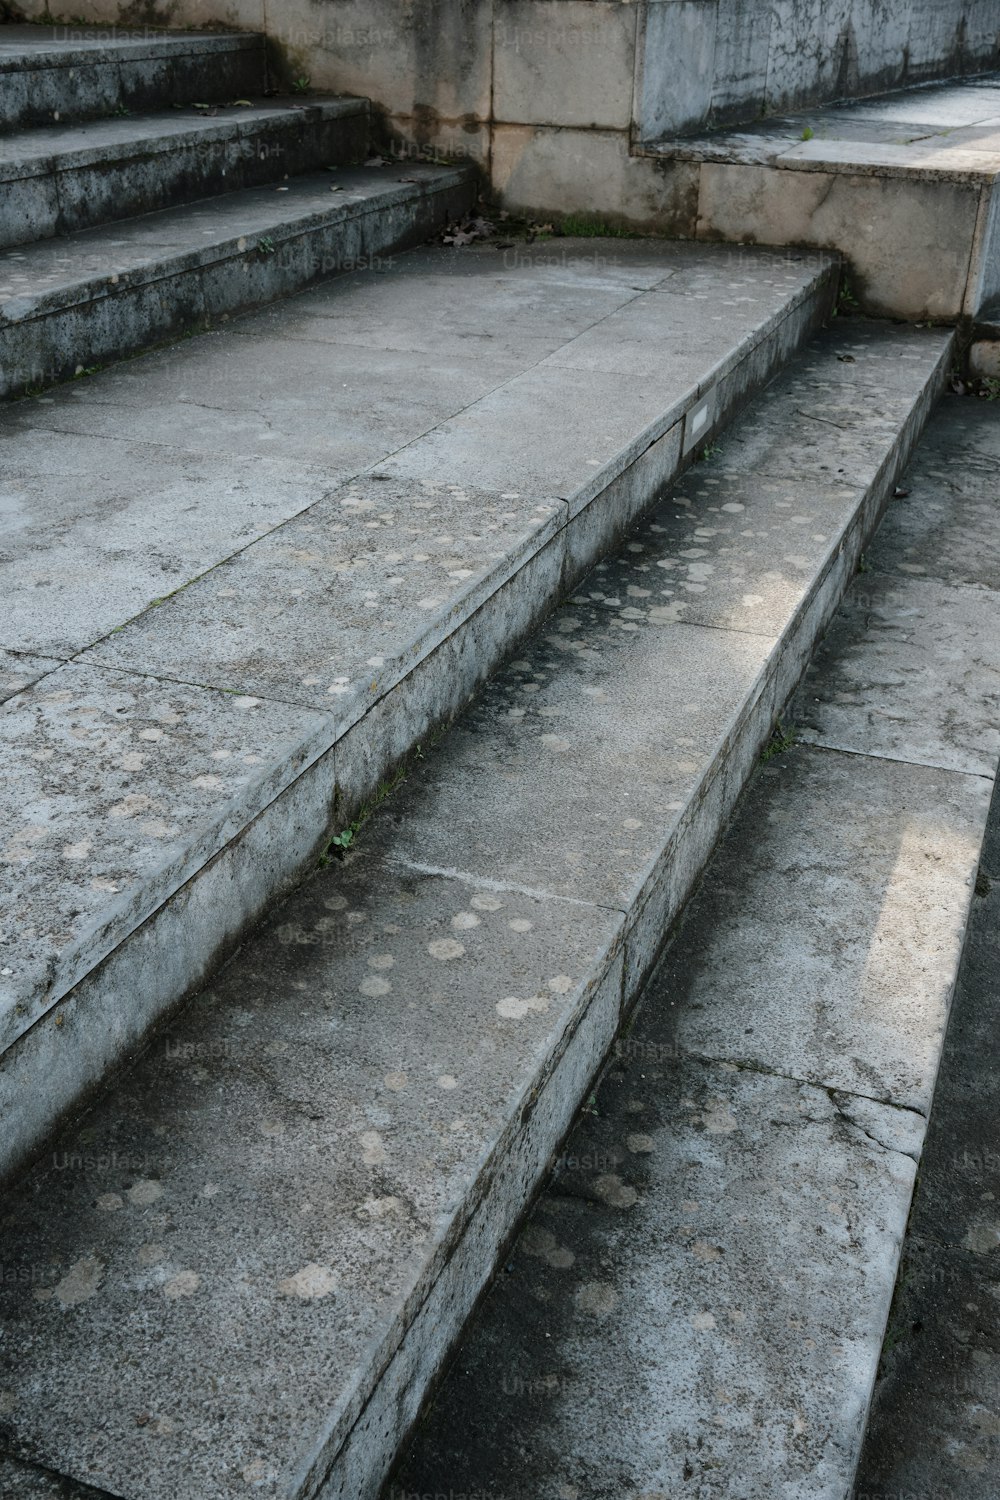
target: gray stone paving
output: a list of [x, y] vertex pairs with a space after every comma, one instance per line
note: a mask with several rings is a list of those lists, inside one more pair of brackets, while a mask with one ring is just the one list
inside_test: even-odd
[[[775, 635], [661, 618], [660, 594], [676, 587], [657, 563], [687, 549], [689, 507], [665, 505], [587, 578], [363, 831], [357, 853], [305, 885], [128, 1075], [6, 1202], [4, 1229], [15, 1274], [1, 1284], [13, 1345], [0, 1345], [1, 1381], [14, 1454], [118, 1494], [202, 1500], [245, 1492], [370, 1496], [615, 1034], [627, 1003], [704, 861], [798, 671], [799, 654], [821, 624], [862, 544], [864, 518], [893, 480], [882, 421], [872, 420], [867, 480], [854, 489], [853, 509], [827, 516], [840, 535], [814, 554], [812, 589], [789, 594]], [[842, 1083], [749, 1076], [716, 1062], [721, 1079], [692, 1110], [727, 1125], [733, 1109], [764, 1123], [777, 1163], [799, 1149], [781, 1122], [807, 1117], [829, 1160], [803, 1164], [800, 1188], [806, 1221], [833, 1225], [829, 1255], [857, 1292], [852, 1322], [841, 1327], [843, 1402], [858, 1407], [877, 1308], [888, 1298], [913, 1172], [915, 1110], [827, 1091]], [[954, 836], [942, 868], [957, 882], [971, 870], [975, 796], [943, 795], [946, 772], [903, 766], [937, 802]], [[958, 920], [955, 902], [939, 892], [912, 933], [935, 1000]], [[706, 1165], [710, 1180], [759, 1154], [757, 1124]], [[765, 1159], [748, 1189], [745, 1254], [765, 1207]], [[631, 1203], [631, 1183], [614, 1167], [601, 1188], [617, 1212]], [[913, 366], [909, 417], [926, 397], [929, 369]], [[601, 1312], [607, 1277], [594, 1273], [582, 1311]], [[808, 358], [839, 364], [840, 337], [823, 338]], [[704, 1291], [689, 1309], [698, 1336], [710, 1334]], [[823, 1207], [851, 1164], [837, 1201], [852, 1230]], [[820, 1429], [829, 1416], [820, 1391], [807, 1416]], [[724, 602], [733, 581], [701, 572]], [[768, 781], [788, 800], [787, 774], [776, 766]], [[713, 490], [693, 504], [715, 521]], [[763, 1404], [767, 1349], [753, 1383]], [[841, 758], [802, 749], [803, 764]], [[748, 578], [771, 560], [748, 553]], [[84, 1030], [69, 1009], [69, 1038]], [[834, 1291], [823, 1327], [836, 1323]], [[884, 790], [887, 762], [872, 763]], [[222, 697], [238, 713], [247, 697]], [[765, 866], [761, 886], [780, 889]], [[788, 400], [780, 385], [763, 402]]]
[[[852, 291], [870, 314], [915, 320], [977, 317], [1000, 296], [1000, 214], [995, 186], [1000, 160], [1000, 129], [997, 125], [1000, 80], [995, 73], [983, 79], [908, 88], [875, 99], [852, 99], [783, 116], [772, 115], [700, 136], [654, 123], [641, 150], [665, 162], [677, 181], [695, 180], [688, 191], [698, 200], [694, 232], [698, 238], [762, 244], [814, 244], [838, 248], [849, 261]], [[816, 66], [816, 46], [800, 46], [801, 60], [808, 69]], [[817, 6], [805, 21], [812, 37], [822, 25]], [[784, 16], [781, 32], [793, 31], [793, 17]]]
[[[451, 291], [451, 316], [439, 307], [441, 329], [506, 328], [502, 357], [340, 344], [337, 324], [377, 326], [380, 295], [413, 326], [421, 322], [422, 279], [401, 256], [388, 268], [342, 278], [285, 307], [293, 328], [286, 339], [278, 309], [10, 408], [1, 468], [6, 525], [1, 646], [28, 676], [0, 710], [21, 781], [9, 780], [11, 862], [7, 865], [10, 1004], [20, 1008], [17, 1112], [39, 1115], [31, 1068], [44, 1072], [54, 1108], [101, 1075], [169, 1002], [203, 979], [206, 965], [260, 910], [320, 850], [332, 819], [348, 820], [404, 754], [463, 705], [494, 666], [677, 471], [685, 415], [705, 384], [718, 381], [720, 413], [805, 338], [825, 306], [831, 269], [823, 260], [761, 257], [763, 283], [749, 296], [746, 254], [663, 245], [567, 241], [555, 266], [545, 246], [536, 278], [527, 250], [512, 267], [495, 248], [460, 258], [443, 247], [413, 258]], [[694, 269], [723, 296], [728, 323], [708, 337], [699, 368], [685, 363], [638, 403], [613, 375], [563, 369], [541, 375], [538, 360], [635, 302], [666, 325], [692, 326], [687, 299], [654, 288]], [[149, 982], [159, 925], [143, 932], [142, 986], [120, 1017], [120, 981], [108, 981], [107, 1018], [88, 1010], [86, 1046], [24, 1032], [103, 963], [203, 871], [213, 884], [217, 931], [200, 930], [199, 949], [171, 940]], [[126, 745], [106, 703], [60, 699], [58, 749], [22, 742], [37, 703], [63, 691], [29, 679], [56, 656], [94, 683], [134, 681], [137, 700], [160, 699], [181, 717], [155, 756]], [[270, 720], [248, 792], [221, 770], [209, 790], [200, 746], [248, 699]], [[178, 817], [121, 818], [97, 868], [98, 827], [121, 799], [120, 772], [134, 759], [153, 779], [141, 792], [154, 804], [182, 789]], [[916, 414], [938, 376], [950, 336], [926, 334], [930, 362], [912, 364], [908, 410]], [[445, 435], [430, 473], [421, 445], [427, 435]], [[462, 461], [488, 470], [478, 487], [462, 481]], [[506, 401], [513, 428], [497, 428], [493, 398]], [[579, 380], [595, 386], [590, 409], [575, 404]], [[520, 477], [503, 460], [515, 449], [530, 456]], [[524, 449], [529, 416], [541, 437], [537, 452]], [[322, 337], [301, 337], [303, 315], [319, 324]], [[9, 1132], [6, 1147], [20, 1155], [22, 1132]], [[146, 823], [169, 823], [152, 846]], [[232, 869], [224, 879], [212, 863], [222, 853]], [[902, 421], [907, 397], [893, 392], [894, 409]], [[551, 290], [546, 321], [532, 315]], [[449, 428], [466, 423], [458, 445]]]
[[1000, 1214], [1000, 1134], [997, 1127], [1000, 1093], [996, 1038], [1000, 1008], [1000, 797], [994, 796], [937, 1090], [866, 1439], [852, 1500], [912, 1494], [934, 1500], [981, 1500], [1000, 1491]]
[[[428, 1492], [483, 1493], [511, 1500], [639, 1500], [691, 1494], [697, 1500], [842, 1499], [852, 1487], [962, 950], [973, 891], [998, 753], [990, 723], [998, 589], [949, 582], [959, 540], [946, 549], [941, 579], [899, 572], [918, 551], [933, 577], [933, 557], [921, 544], [923, 503], [941, 482], [927, 478], [952, 415], [985, 448], [996, 439], [993, 408], [948, 400], [900, 488], [915, 487], [889, 507], [898, 558], [880, 537], [878, 572], [860, 572], [786, 723], [820, 696], [822, 728], [762, 766], [597, 1088], [554, 1162], [555, 1170], [389, 1485], [384, 1500]], [[994, 1343], [992, 1255], [1000, 1239], [993, 1209], [990, 1108], [996, 1084], [984, 993], [962, 1038], [977, 1052], [973, 1090], [943, 1081], [944, 1123], [935, 1125], [944, 1170], [917, 1205], [890, 1337], [876, 1425], [855, 1496], [991, 1494], [997, 1471], [993, 1376], [982, 1368]], [[907, 630], [884, 635], [863, 606], [874, 588], [934, 591], [934, 609], [910, 609]], [[977, 519], [994, 531], [982, 497], [970, 509], [945, 486], [937, 499], [974, 553]], [[985, 665], [962, 680], [970, 701], [955, 717], [948, 649], [961, 661], [973, 642]], [[873, 741], [870, 717], [888, 679], [892, 734]], [[956, 754], [959, 719], [972, 725], [972, 753]], [[835, 749], [824, 716], [832, 703], [839, 712]], [[933, 671], [912, 675], [913, 658], [937, 661]], [[996, 1003], [991, 933], [989, 998]], [[961, 1389], [943, 1383], [949, 1360]]]

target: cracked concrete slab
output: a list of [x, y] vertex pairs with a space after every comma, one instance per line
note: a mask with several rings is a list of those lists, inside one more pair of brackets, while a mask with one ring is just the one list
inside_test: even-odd
[[222, 455], [136, 441], [129, 435], [97, 437], [46, 430], [44, 413], [35, 414], [5, 445], [0, 467], [5, 523], [4, 554], [0, 569], [4, 598], [0, 644], [8, 649], [70, 657], [327, 493], [344, 474], [283, 460]]
[[[911, 1155], [919, 1138], [906, 1112], [866, 1102], [865, 1130], [852, 1123], [825, 1091], [788, 1079], [678, 1057], [657, 1013], [671, 1003], [672, 990], [659, 984], [633, 1029], [621, 1040], [601, 1087], [555, 1163], [555, 1174], [495, 1283], [426, 1421], [386, 1489], [386, 1500], [442, 1489], [537, 1500], [689, 1494], [697, 1500], [749, 1500], [781, 1488], [809, 1500], [842, 1500], [852, 1472], [916, 1169]], [[465, 1436], [486, 1409], [493, 1419], [474, 1445]]]
[[24, 653], [0, 649], [0, 705], [9, 698], [29, 687], [45, 675], [62, 665], [62, 660], [58, 658], [46, 658]]
[[1000, 1390], [997, 1382], [1000, 1318], [997, 1253], [1000, 1242], [1000, 1143], [997, 1126], [1000, 1091], [996, 1054], [1000, 944], [1000, 801], [995, 794], [949, 1030], [858, 1477], [857, 1495], [900, 1492], [935, 1493], [970, 1500], [995, 1490], [1000, 1469]]
[[834, 623], [817, 652], [789, 712], [789, 721], [807, 743], [943, 768], [993, 779], [1000, 756], [1000, 602], [997, 593], [902, 574], [868, 572], [857, 577]]
[[[169, 936], [197, 895], [194, 882], [151, 907], [138, 900], [135, 953], [143, 992], [124, 1003], [130, 932], [113, 911], [116, 958], [94, 946], [92, 975], [74, 974], [73, 1014], [87, 1015], [87, 1047], [72, 1051], [39, 1032], [20, 1047], [5, 1089], [31, 1104], [11, 1147], [20, 1156], [39, 1127], [39, 1095], [30, 1090], [31, 1069], [58, 1070], [60, 1111], [72, 1094], [72, 1059], [90, 1084], [170, 999], [194, 984], [274, 890], [285, 890], [340, 820], [350, 819], [413, 746], [458, 712], [495, 664], [675, 473], [681, 456], [677, 422], [654, 449], [643, 447], [651, 425], [672, 419], [655, 394], [639, 413], [611, 377], [566, 370], [544, 376], [557, 447], [593, 502], [572, 528], [553, 490], [561, 479], [549, 432], [535, 463], [540, 495], [499, 473], [497, 490], [463, 484], [450, 463], [416, 479], [403, 473], [407, 431], [393, 428], [394, 412], [420, 429], [496, 382], [510, 390], [509, 366], [417, 351], [364, 350], [324, 339], [281, 338], [250, 328], [193, 341], [17, 406], [4, 458], [9, 529], [7, 638], [0, 648], [83, 658], [90, 664], [162, 681], [162, 690], [253, 695], [321, 723], [303, 760], [279, 750], [271, 770], [281, 801], [257, 809], [218, 846], [195, 839], [207, 862], [197, 874], [215, 894], [197, 914], [198, 953]], [[512, 270], [498, 249], [475, 253], [470, 274], [441, 269], [463, 263], [443, 247], [418, 257], [449, 281], [456, 330], [486, 301], [498, 327], [520, 307], [525, 328], [549, 285], [547, 337], [573, 338], [641, 287], [700, 271], [721, 288], [737, 280], [732, 252], [680, 247], [587, 240], [562, 244], [558, 265], [521, 258]], [[807, 335], [831, 293], [831, 265], [821, 256], [789, 263], [765, 254], [762, 298], [747, 301], [737, 345], [748, 355], [729, 375], [719, 411], [757, 389]], [[422, 282], [402, 255], [398, 278], [386, 267], [353, 277], [331, 298], [343, 314], [372, 317], [381, 289], [419, 320]], [[612, 437], [592, 465], [579, 450], [592, 436], [573, 407], [575, 381], [599, 381], [601, 430], [611, 419]], [[717, 663], [723, 697], [752, 687], [762, 647], [745, 639], [732, 644], [740, 664]], [[229, 442], [251, 454], [209, 451], [210, 437], [223, 417], [239, 431]], [[715, 794], [696, 819], [704, 838], [720, 816]], [[337, 413], [365, 451], [336, 446]], [[539, 380], [529, 345], [517, 348], [516, 368]], [[489, 453], [487, 430], [469, 452], [478, 473]], [[702, 380], [675, 386], [678, 405], [694, 399]], [[206, 232], [226, 209], [206, 207]], [[615, 262], [610, 273], [595, 263], [605, 249]], [[758, 257], [739, 256], [743, 281]], [[717, 789], [723, 800], [735, 796], [735, 781]], [[399, 383], [386, 394], [386, 371]]]
[[[757, 1065], [790, 1076], [929, 1113], [989, 800], [992, 779], [801, 746], [774, 758], [761, 770], [728, 835], [723, 856], [692, 902], [676, 954], [666, 956], [678, 1048], [704, 1056]], [[703, 957], [696, 971], [687, 957], [697, 947]]]
[[13, 435], [46, 425], [49, 429], [99, 437], [141, 432], [143, 441], [213, 454], [224, 453], [320, 466], [333, 476], [353, 474], [415, 439], [444, 419], [480, 399], [517, 372], [521, 364], [482, 357], [461, 359], [395, 350], [346, 348], [247, 333], [239, 340], [222, 331], [145, 357], [139, 380], [133, 368], [119, 367], [53, 396], [45, 408], [21, 408], [13, 414]]

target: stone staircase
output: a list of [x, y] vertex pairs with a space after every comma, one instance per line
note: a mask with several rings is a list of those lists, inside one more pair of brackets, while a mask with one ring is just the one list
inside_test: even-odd
[[1000, 294], [1000, 73], [959, 82], [926, 84], [870, 99], [854, 99], [704, 134], [662, 136], [638, 146], [639, 153], [663, 164], [669, 185], [679, 173], [693, 192], [691, 233], [699, 239], [761, 244], [819, 246], [840, 251], [850, 260], [854, 302], [875, 315], [916, 320], [978, 322]]
[[[9, 245], [4, 251], [0, 363], [7, 405], [0, 470], [5, 520], [0, 638], [6, 880], [0, 953], [0, 1106], [3, 1174], [0, 1372], [0, 1489], [21, 1497], [374, 1497], [641, 991], [845, 589], [943, 388], [956, 346], [950, 329], [834, 321], [840, 262], [830, 254], [625, 238], [525, 239], [516, 228], [463, 248], [429, 242], [476, 202], [469, 169], [371, 160], [364, 100], [265, 99], [264, 52], [253, 39], [122, 37], [81, 66], [79, 43], [38, 41], [14, 26], [0, 48], [8, 91]], [[979, 805], [971, 800], [962, 834], [972, 851]], [[948, 891], [954, 930], [965, 884]]]
[[471, 207], [475, 197], [469, 170], [394, 163], [368, 168], [369, 103], [359, 98], [263, 98], [267, 82], [263, 46], [254, 37], [198, 36], [130, 39], [118, 32], [112, 42], [81, 44], [31, 39], [42, 28], [12, 26], [0, 49], [0, 186], [5, 208], [0, 227], [0, 396], [19, 396], [266, 301], [423, 240]]

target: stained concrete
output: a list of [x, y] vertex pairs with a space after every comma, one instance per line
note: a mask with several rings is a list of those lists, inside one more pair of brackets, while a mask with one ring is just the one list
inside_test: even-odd
[[[825, 754], [803, 746], [775, 759], [760, 775], [757, 792], [733, 826], [719, 873], [694, 900], [685, 921], [690, 943], [701, 955], [694, 979], [681, 956], [665, 959], [664, 983], [677, 1010], [673, 1035], [681, 1051], [742, 1064], [747, 1059], [771, 1072], [929, 1113], [974, 880], [993, 775], [959, 775], [861, 754]], [[947, 679], [937, 679], [938, 700], [946, 693]]]
[[563, 504], [445, 484], [401, 484], [391, 479], [367, 476], [336, 490], [195, 582], [159, 609], [148, 612], [86, 653], [83, 659], [108, 666], [142, 668], [155, 674], [303, 704], [338, 717], [344, 729], [403, 678], [555, 537], [566, 520]]
[[[193, 862], [172, 859], [167, 883], [134, 868], [98, 923], [99, 940], [82, 946], [97, 966], [60, 970], [59, 1022], [74, 1034], [38, 1026], [21, 1035], [0, 1083], [0, 1095], [17, 1122], [4, 1141], [13, 1165], [78, 1095], [139, 1040], [158, 1015], [204, 975], [275, 894], [287, 890], [337, 824], [350, 819], [402, 757], [460, 710], [496, 665], [677, 472], [683, 416], [720, 367], [728, 371], [713, 398], [720, 421], [804, 340], [828, 303], [831, 268], [823, 262], [762, 257], [765, 282], [757, 298], [743, 292], [749, 260], [735, 253], [614, 245], [591, 241], [542, 252], [536, 281], [531, 249], [521, 249], [512, 268], [495, 248], [464, 261], [443, 248], [354, 277], [308, 304], [325, 309], [323, 339], [281, 338], [271, 313], [265, 335], [262, 317], [19, 406], [10, 412], [10, 651], [84, 660], [96, 671], [119, 670], [206, 703], [258, 697], [306, 729], [293, 755], [280, 748], [261, 770], [262, 797], [240, 819], [191, 823]], [[407, 441], [491, 383], [508, 390], [537, 367], [538, 349], [513, 326], [507, 359], [455, 361], [442, 352], [366, 350], [328, 338], [340, 315], [374, 318], [381, 288], [418, 318], [423, 270], [431, 264], [450, 281], [457, 328], [483, 307], [499, 323], [518, 301], [525, 329], [544, 285], [553, 287], [548, 340], [564, 317], [567, 344], [624, 300], [661, 295], [645, 289], [677, 275], [703, 295], [714, 262], [718, 284], [749, 299], [733, 311], [738, 343], [698, 373], [689, 369], [641, 412], [602, 376], [614, 419], [604, 465], [579, 452], [580, 413], [564, 421], [578, 371], [547, 373], [548, 401], [577, 443], [562, 442], [568, 468], [546, 470], [547, 449], [536, 460], [537, 483], [518, 491], [505, 473], [494, 491], [465, 486], [450, 464], [434, 475], [406, 476]], [[723, 688], [750, 686], [755, 728], [736, 756], [740, 765], [770, 720], [777, 677], [752, 685], [763, 648], [740, 640], [738, 671], [713, 666]], [[736, 768], [698, 812], [695, 847], [701, 850], [743, 774]], [[259, 457], [208, 452], [221, 407]], [[50, 832], [69, 847], [79, 842], [62, 803]], [[88, 783], [85, 817], [100, 817], [102, 786]], [[630, 975], [647, 966], [638, 940], [630, 947]], [[576, 518], [553, 490], [566, 486], [581, 505]], [[53, 519], [41, 528], [34, 495], [40, 488]], [[913, 368], [916, 411], [930, 372]], [[56, 618], [45, 600], [58, 583], [64, 607]], [[681, 291], [664, 303], [690, 322]], [[82, 454], [90, 480], [83, 505], [78, 480]], [[39, 1069], [49, 1081], [44, 1097], [31, 1084]], [[676, 867], [689, 874], [703, 856], [695, 853]], [[393, 371], [401, 402], [381, 387]], [[186, 922], [198, 943], [177, 941]], [[930, 335], [940, 358], [948, 339]]]
[[789, 717], [809, 742], [990, 777], [1000, 755], [1000, 602], [994, 593], [920, 577], [869, 572], [860, 579], [814, 660]]
[[46, 658], [24, 653], [0, 650], [0, 703], [29, 687], [43, 676], [59, 667], [63, 663], [57, 658]]
[[471, 207], [474, 189], [467, 169], [417, 165], [406, 168], [405, 178], [384, 168], [345, 168], [336, 175], [308, 173], [282, 184], [246, 189], [75, 234], [70, 250], [63, 239], [42, 241], [0, 254], [1, 393], [7, 397], [32, 391], [230, 314], [292, 293], [340, 271], [393, 263], [398, 251], [439, 233], [449, 220], [462, 217]]
[[651, 1012], [666, 1001], [652, 994], [648, 1014], [628, 1036], [591, 1106], [559, 1154], [553, 1182], [525, 1227], [419, 1433], [384, 1492], [385, 1500], [443, 1492], [502, 1496], [506, 1500], [635, 1500], [689, 1494], [699, 1500], [756, 1500], [780, 1486], [804, 1499], [842, 1497], [862, 1419], [914, 1177], [917, 1134], [900, 1112], [826, 1093], [793, 1080], [677, 1057]]
[[150, 29], [105, 28], [98, 32], [55, 26], [23, 25], [7, 22], [0, 33], [0, 73], [4, 80], [0, 118], [6, 131], [21, 126], [106, 116], [123, 107], [133, 110], [158, 106], [165, 98], [218, 102], [259, 93], [267, 84], [263, 38], [253, 35], [156, 33]]
[[[302, 1492], [302, 1469], [331, 1461], [437, 1278], [451, 1279], [451, 1302], [466, 1309], [489, 1257], [456, 1284], [457, 1244], [481, 1199], [493, 1224], [486, 1238], [501, 1240], [525, 1193], [515, 1163], [542, 1108], [537, 1099], [587, 1013], [585, 1069], [609, 1046], [619, 1010], [621, 915], [459, 881], [395, 873], [378, 850], [384, 836], [373, 829], [363, 854], [315, 879], [293, 906], [277, 913], [242, 961], [161, 1037], [122, 1089], [57, 1145], [24, 1190], [4, 1203], [4, 1314], [11, 1341], [2, 1348], [5, 1419], [17, 1454], [119, 1494], [208, 1496]], [[561, 1134], [564, 1103], [538, 1145], [544, 1161]], [[60, 1228], [40, 1208], [52, 1193], [63, 1205]], [[67, 1313], [76, 1329], [77, 1368], [67, 1338]]]
[[[370, 1498], [611, 1041], [623, 1013], [735, 801], [809, 641], [832, 609], [847, 574], [830, 567], [810, 603], [798, 601], [782, 638], [653, 620], [643, 587], [654, 569], [642, 543], [627, 538], [619, 558], [596, 569], [554, 619], [359, 835], [357, 852], [304, 886], [80, 1127], [65, 1137], [7, 1201], [10, 1263], [34, 1269], [3, 1286], [23, 1357], [2, 1375], [15, 1454], [121, 1494], [215, 1496], [240, 1493], [251, 1482], [263, 1492]], [[912, 1176], [907, 1122], [867, 1101], [835, 1109], [821, 1089], [767, 1082], [763, 1108], [799, 1116], [803, 1100], [839, 1175], [852, 1162], [858, 1215], [884, 1185], [884, 1152], [864, 1131], [890, 1143], [892, 1204], [905, 1199]], [[862, 1256], [841, 1237], [836, 1264], [879, 1258], [865, 1294], [877, 1300], [892, 1274], [895, 1209], [871, 1224]], [[841, 518], [847, 567], [860, 546], [866, 514], [895, 473], [885, 457], [857, 491], [855, 519]], [[913, 411], [923, 402], [934, 367], [911, 369]], [[614, 1168], [600, 1190], [622, 1205], [630, 1186]], [[65, 1313], [79, 1329], [78, 1357], [67, 1352]], [[471, 754], [497, 774], [470, 781]], [[583, 1299], [593, 1312], [605, 1306], [599, 1285]], [[474, 831], [457, 817], [467, 805], [479, 808]], [[822, 1173], [805, 1194], [826, 1201]], [[779, 1162], [789, 1138], [774, 1128]], [[887, 439], [873, 423], [873, 454]], [[930, 335], [940, 360], [948, 339]]]
[[853, 1500], [898, 1492], [949, 1496], [953, 1500], [977, 1500], [1000, 1485], [1000, 1448], [996, 1414], [1000, 1409], [997, 1256], [1000, 1234], [996, 1205], [1000, 1197], [1000, 1150], [996, 1122], [1000, 1097], [996, 1061], [1000, 911], [1000, 808], [994, 799], [931, 1121]]
[[[862, 712], [845, 710], [852, 751], [787, 744], [761, 767], [604, 1073], [554, 1162], [552, 1174], [384, 1492], [384, 1500], [440, 1491], [502, 1495], [507, 1500], [638, 1500], [689, 1493], [699, 1500], [758, 1500], [778, 1493], [825, 1500], [915, 1493], [977, 1497], [994, 1491], [998, 1464], [994, 1404], [996, 1163], [990, 1149], [995, 1111], [996, 826], [975, 880], [997, 760], [947, 769], [911, 763], [914, 734], [872, 752]], [[952, 1043], [960, 1068], [944, 1071], [887, 1340], [869, 1450], [856, 1471], [970, 908], [966, 966], [976, 999], [956, 1012]], [[869, 574], [859, 575], [810, 684], [832, 701], [845, 650], [862, 670], [877, 658], [860, 620]], [[950, 677], [937, 671], [893, 689], [924, 735], [946, 744]], [[985, 507], [956, 506], [942, 481], [935, 540], [957, 521], [941, 570], [996, 529]], [[996, 593], [920, 580], [943, 614], [990, 608]], [[891, 510], [895, 540], [934, 562], [922, 539], [922, 506]], [[965, 402], [955, 419], [987, 446], [996, 422], [986, 404]], [[991, 682], [971, 676], [965, 713], [986, 721]], [[941, 460], [945, 412], [916, 460], [923, 473]], [[933, 650], [937, 623], [922, 615], [903, 651]], [[898, 571], [884, 576], [894, 588], [911, 582]]]
[[243, 828], [327, 745], [328, 733], [322, 715], [252, 697], [212, 692], [145, 676], [68, 663], [6, 700], [0, 711], [4, 766], [2, 974], [0, 978], [0, 1045], [7, 1048], [116, 945]]

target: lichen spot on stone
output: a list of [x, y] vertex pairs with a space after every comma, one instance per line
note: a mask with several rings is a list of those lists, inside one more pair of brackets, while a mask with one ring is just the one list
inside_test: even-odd
[[131, 1203], [137, 1206], [147, 1206], [158, 1200], [162, 1196], [164, 1189], [160, 1183], [151, 1179], [144, 1179], [135, 1183], [128, 1191], [127, 1195]]
[[76, 1261], [65, 1275], [52, 1290], [53, 1297], [64, 1307], [72, 1307], [95, 1296], [100, 1287], [105, 1268], [103, 1263], [96, 1255], [91, 1254]]
[[582, 1285], [576, 1293], [575, 1302], [580, 1311], [596, 1317], [606, 1316], [612, 1312], [619, 1302], [618, 1292], [609, 1284], [600, 1282], [590, 1282]]
[[496, 1012], [503, 1019], [517, 1020], [521, 1019], [528, 1013], [530, 1006], [528, 1001], [514, 996], [508, 996], [496, 1003]]
[[381, 1135], [375, 1129], [361, 1133], [360, 1142], [362, 1149], [362, 1162], [368, 1166], [376, 1166], [384, 1164], [386, 1157], [386, 1149]]
[[336, 1274], [328, 1267], [315, 1263], [310, 1263], [294, 1274], [278, 1282], [278, 1290], [281, 1295], [307, 1301], [320, 1300], [328, 1296], [336, 1290], [337, 1280]]
[[201, 1283], [199, 1274], [191, 1270], [182, 1270], [169, 1279], [163, 1286], [163, 1293], [168, 1300], [175, 1301], [192, 1296], [198, 1289]]
[[431, 956], [439, 961], [445, 962], [460, 958], [465, 954], [465, 947], [455, 939], [448, 938], [435, 940], [428, 944], [428, 951]]

